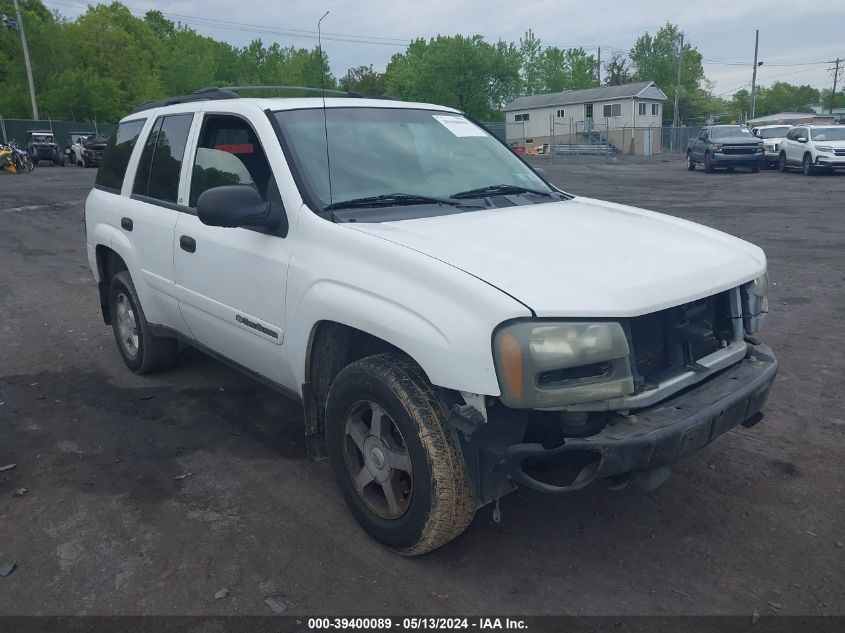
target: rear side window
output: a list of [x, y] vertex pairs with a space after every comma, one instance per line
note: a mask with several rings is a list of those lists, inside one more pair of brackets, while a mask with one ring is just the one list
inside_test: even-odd
[[186, 144], [193, 117], [192, 113], [159, 117], [155, 123], [146, 142], [140, 159], [133, 190], [135, 194], [173, 203], [177, 202], [181, 168]]
[[95, 185], [118, 192], [120, 191], [129, 161], [136, 142], [147, 119], [140, 119], [121, 123], [110, 139], [105, 150], [101, 165], [96, 176]]

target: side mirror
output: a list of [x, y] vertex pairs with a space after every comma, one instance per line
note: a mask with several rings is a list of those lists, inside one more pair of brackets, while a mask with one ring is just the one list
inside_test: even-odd
[[271, 204], [264, 201], [258, 192], [253, 186], [245, 185], [229, 185], [211, 188], [207, 190], [200, 195], [197, 202], [197, 213], [200, 221], [209, 226], [230, 227], [256, 227], [273, 228], [278, 225], [279, 219], [271, 214]]
[[804, 137], [802, 136], [797, 138], [797, 141], [801, 143], [807, 143], [808, 141], [807, 137]]

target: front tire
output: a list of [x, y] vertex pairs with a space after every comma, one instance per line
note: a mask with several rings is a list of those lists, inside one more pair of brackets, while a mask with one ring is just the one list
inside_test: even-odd
[[803, 175], [808, 176], [813, 175], [815, 171], [812, 162], [812, 156], [808, 153], [806, 153], [803, 158], [802, 165], [802, 169]]
[[704, 164], [706, 173], [714, 173], [714, 168], [712, 162], [710, 153], [706, 153], [704, 159]]
[[778, 160], [778, 165], [779, 171], [786, 173], [788, 170], [787, 162], [785, 152], [780, 152]]
[[154, 336], [145, 316], [129, 273], [125, 269], [115, 274], [110, 282], [109, 297], [109, 309], [113, 331], [119, 352], [128, 368], [135, 373], [144, 374], [162, 370], [170, 367], [176, 362], [177, 344], [175, 339]]
[[411, 361], [392, 353], [385, 353], [358, 360], [342, 370], [331, 384], [326, 411], [326, 440], [328, 456], [343, 497], [358, 522], [370, 536], [403, 555], [418, 555], [434, 550], [455, 538], [465, 530], [476, 512], [466, 467], [461, 452], [447, 426], [445, 414], [434, 389], [418, 367]]
[[691, 171], [695, 170], [696, 166], [695, 162], [692, 159], [691, 151], [690, 153], [688, 150], [687, 155], [687, 168], [690, 172]]

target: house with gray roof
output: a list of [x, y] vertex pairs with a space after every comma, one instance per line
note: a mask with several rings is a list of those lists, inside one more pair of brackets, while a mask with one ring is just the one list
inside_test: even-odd
[[519, 97], [505, 106], [507, 142], [514, 148], [522, 148], [527, 151], [541, 145], [568, 146], [608, 143], [617, 151], [645, 155], [659, 152], [663, 107], [668, 97], [651, 81]]

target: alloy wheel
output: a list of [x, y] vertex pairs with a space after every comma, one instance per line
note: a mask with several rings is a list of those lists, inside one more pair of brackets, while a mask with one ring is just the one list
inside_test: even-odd
[[410, 507], [413, 486], [413, 472], [410, 455], [401, 432], [389, 414], [377, 403], [370, 401], [361, 401], [352, 406], [346, 415], [343, 451], [348, 474], [358, 495], [370, 510], [380, 517], [386, 519], [399, 519]]

